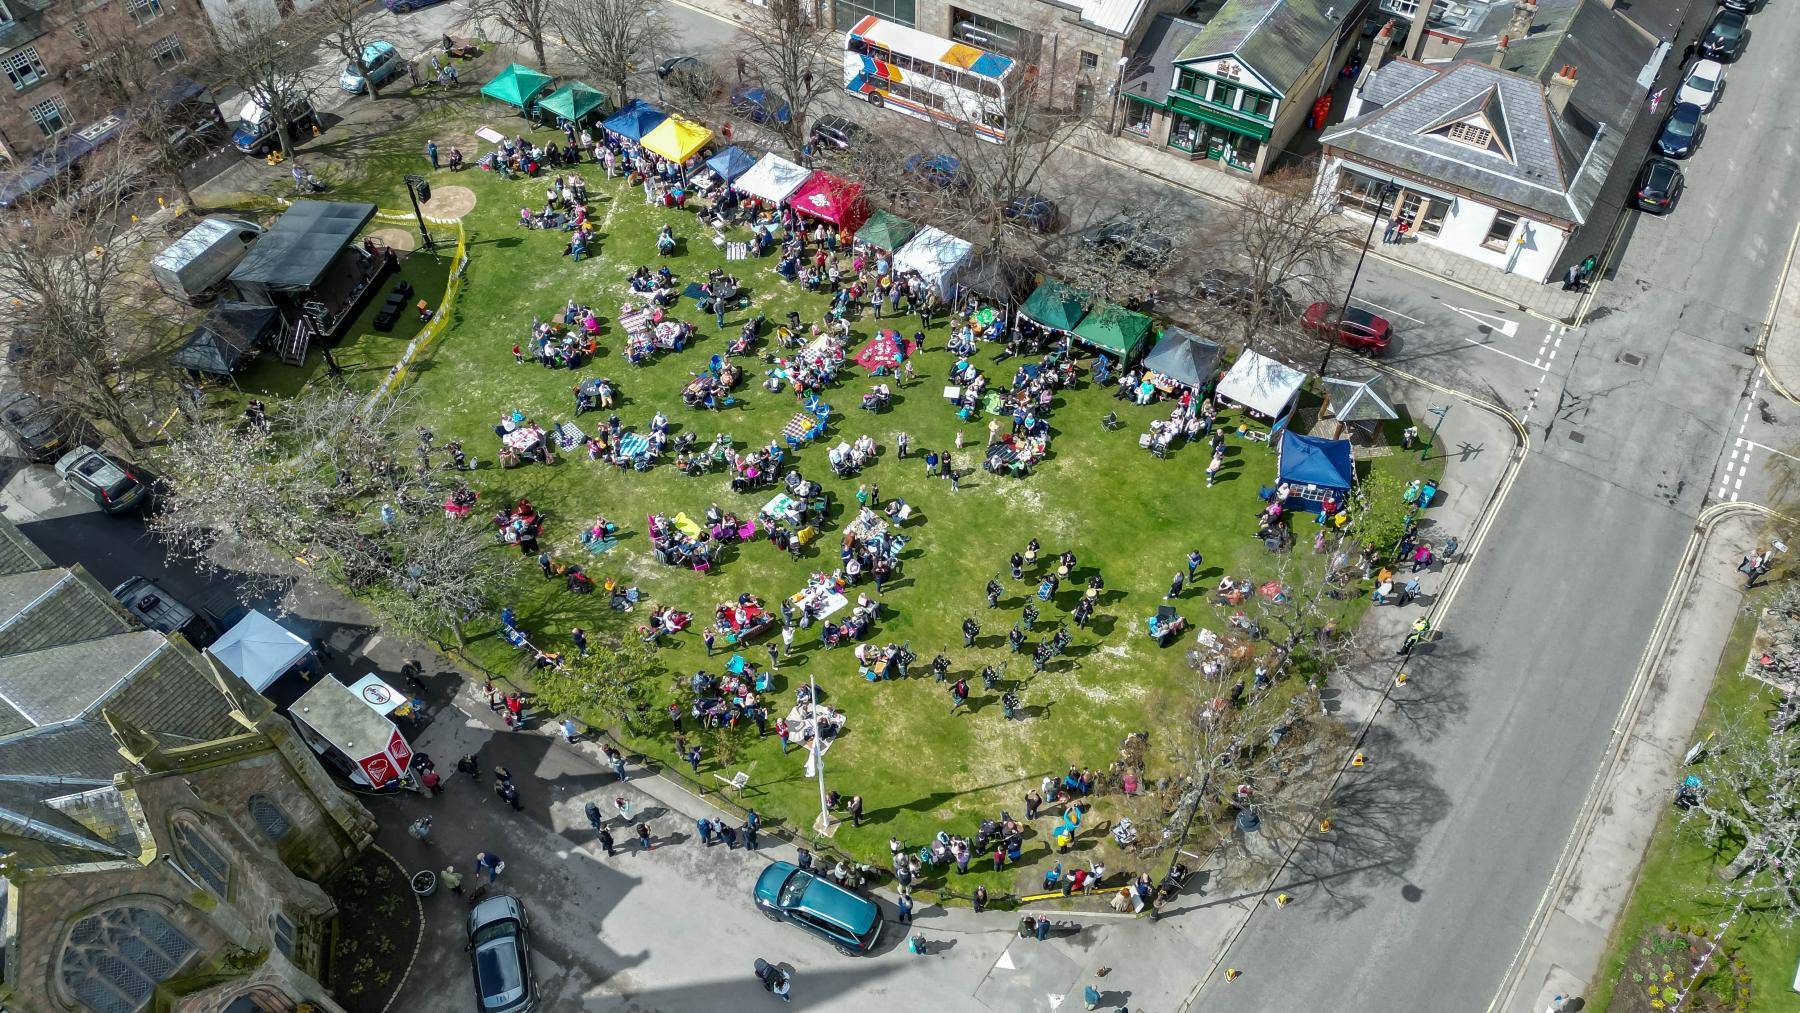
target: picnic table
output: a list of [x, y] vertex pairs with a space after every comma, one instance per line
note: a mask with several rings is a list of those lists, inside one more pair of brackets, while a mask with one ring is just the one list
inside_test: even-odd
[[784, 492], [776, 495], [761, 509], [760, 515], [771, 520], [782, 520], [794, 524], [799, 524], [803, 517], [800, 503]]
[[864, 541], [872, 541], [887, 529], [887, 521], [876, 511], [865, 506], [859, 512], [857, 516], [845, 529], [845, 533]]
[[502, 437], [502, 441], [505, 446], [522, 453], [535, 449], [540, 441], [539, 434], [535, 430], [522, 427], [507, 433]]
[[819, 424], [819, 420], [815, 415], [805, 412], [797, 412], [783, 427], [782, 436], [790, 440], [808, 439]]

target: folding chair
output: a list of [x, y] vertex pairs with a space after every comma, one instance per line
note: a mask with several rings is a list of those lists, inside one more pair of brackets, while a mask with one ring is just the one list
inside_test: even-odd
[[1101, 420], [1102, 427], [1108, 431], [1118, 429], [1120, 424], [1115, 412], [1108, 412]]

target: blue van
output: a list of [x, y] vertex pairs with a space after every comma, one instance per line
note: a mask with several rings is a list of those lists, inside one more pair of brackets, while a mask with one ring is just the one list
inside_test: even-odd
[[[280, 146], [275, 136], [275, 126], [264, 101], [253, 94], [246, 98], [233, 125], [232, 142], [236, 150], [261, 157]], [[290, 138], [296, 142], [307, 136], [313, 126], [317, 124], [317, 115], [310, 103], [304, 96], [290, 96], [288, 116]]]

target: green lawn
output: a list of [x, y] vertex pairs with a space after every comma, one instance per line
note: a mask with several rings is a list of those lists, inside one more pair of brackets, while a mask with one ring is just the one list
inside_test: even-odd
[[[1706, 846], [1695, 833], [1677, 826], [1678, 811], [1671, 805], [1665, 810], [1652, 837], [1629, 904], [1614, 930], [1614, 941], [1588, 998], [1591, 1011], [1645, 1008], [1635, 997], [1641, 983], [1621, 979], [1625, 965], [1653, 928], [1673, 924], [1684, 932], [1701, 925], [1714, 932], [1731, 913], [1732, 905], [1718, 900], [1716, 869], [1731, 859], [1738, 848], [1734, 843], [1715, 850]], [[1789, 988], [1800, 951], [1800, 928], [1781, 926], [1775, 917], [1748, 911], [1733, 926], [1725, 945], [1751, 978], [1750, 1011], [1791, 1013], [1797, 1002]], [[1770, 704], [1768, 687], [1741, 674], [1757, 624], [1755, 613], [1745, 612], [1735, 623], [1716, 671], [1715, 682], [1694, 737], [1701, 738], [1733, 714], [1762, 714]]]
[[[874, 641], [908, 642], [921, 658], [913, 679], [874, 684], [859, 679], [850, 650], [823, 651], [810, 630], [776, 682], [777, 714], [809, 672], [849, 718], [849, 730], [825, 758], [830, 786], [867, 802], [863, 828], [842, 827], [836, 841], [861, 856], [882, 861], [890, 835], [917, 845], [941, 828], [968, 834], [979, 816], [1022, 811], [1021, 798], [1044, 774], [1077, 765], [1105, 768], [1128, 733], [1148, 728], [1153, 768], [1167, 754], [1155, 744], [1167, 708], [1187, 706], [1185, 644], [1159, 651], [1142, 629], [1192, 548], [1206, 553], [1199, 580], [1210, 586], [1223, 572], [1265, 581], [1276, 563], [1253, 537], [1260, 485], [1273, 482], [1274, 457], [1266, 444], [1230, 439], [1220, 483], [1206, 487], [1204, 448], [1179, 448], [1162, 461], [1137, 448], [1137, 435], [1168, 407], [1132, 407], [1085, 383], [1056, 401], [1051, 457], [1028, 479], [995, 477], [979, 469], [986, 422], [960, 423], [939, 395], [950, 364], [942, 321], [931, 329], [915, 383], [897, 390], [893, 409], [875, 416], [857, 408], [870, 379], [851, 363], [828, 398], [836, 409], [826, 439], [788, 458], [832, 491], [840, 507], [820, 540], [796, 563], [764, 541], [731, 549], [707, 575], [659, 566], [651, 557], [643, 521], [650, 512], [701, 514], [711, 502], [749, 517], [771, 494], [734, 495], [722, 474], [686, 478], [666, 463], [647, 473], [623, 472], [572, 453], [550, 465], [498, 470], [491, 426], [502, 412], [520, 411], [547, 426], [572, 417], [570, 387], [579, 376], [609, 375], [623, 392], [618, 412], [628, 428], [643, 431], [658, 408], [670, 414], [673, 432], [730, 433], [741, 448], [766, 444], [797, 407], [792, 396], [762, 390], [763, 362], [749, 357], [737, 407], [717, 414], [682, 407], [679, 388], [736, 334], [746, 314], [732, 311], [722, 334], [685, 299], [673, 312], [700, 325], [696, 344], [634, 368], [623, 360], [616, 325], [603, 332], [601, 357], [578, 373], [514, 364], [510, 348], [526, 339], [534, 316], [552, 317], [570, 297], [616, 316], [632, 267], [659, 264], [652, 237], [665, 220], [686, 243], [668, 263], [684, 282], [724, 265], [748, 285], [758, 314], [820, 319], [825, 301], [775, 277], [772, 259], [726, 263], [689, 214], [646, 207], [635, 189], [616, 196], [598, 166], [586, 166], [600, 253], [576, 265], [560, 255], [566, 234], [519, 230], [517, 208], [542, 202], [544, 180], [505, 180], [481, 171], [437, 172], [433, 184], [471, 186], [480, 204], [468, 218], [470, 266], [447, 332], [416, 373], [415, 390], [439, 439], [459, 439], [481, 465], [470, 479], [483, 496], [472, 531], [499, 505], [527, 496], [549, 516], [544, 545], [598, 577], [617, 576], [707, 622], [715, 604], [749, 590], [770, 604], [800, 589], [811, 572], [837, 566], [836, 546], [860, 482], [914, 505], [902, 578], [890, 584]], [[1009, 580], [1000, 610], [985, 609], [982, 588], [1035, 535], [1046, 559], [1073, 548], [1081, 576], [1098, 568], [1109, 588], [1090, 630], [1076, 630], [1072, 655], [1032, 677], [1028, 656], [1010, 654], [1003, 640], [1030, 590]], [[802, 774], [803, 755], [754, 738], [754, 728], [728, 744], [707, 736], [699, 782], [748, 770], [747, 802], [779, 822], [805, 826], [817, 810], [817, 787]], [[395, 132], [365, 157], [366, 181], [340, 184], [332, 196], [402, 206], [398, 173], [416, 169], [424, 137], [465, 137], [481, 123], [515, 134], [520, 122], [476, 105], [448, 126], [437, 120]], [[570, 626], [605, 629], [644, 618], [606, 611], [602, 596], [572, 596], [520, 558], [516, 610], [537, 643], [566, 650]], [[659, 708], [696, 668], [720, 669], [691, 634], [659, 651], [665, 671], [645, 680], [658, 705], [631, 745], [673, 764], [672, 740]], [[917, 451], [950, 448], [962, 430], [959, 492], [893, 453], [894, 434], [905, 430]], [[881, 443], [880, 461], [855, 479], [836, 480], [825, 463], [825, 446], [868, 433]], [[473, 624], [470, 654], [480, 665], [522, 681], [527, 674], [488, 616]], [[919, 674], [938, 651], [947, 651], [976, 691], [968, 709], [952, 717], [945, 688]], [[995, 693], [984, 693], [975, 675], [984, 664], [1007, 664], [1031, 717], [1007, 723]], [[594, 514], [608, 515], [626, 531], [617, 549], [591, 560], [577, 536]], [[1032, 892], [1010, 872], [957, 878], [954, 889]], [[1191, 592], [1178, 604], [1189, 620], [1221, 629], [1226, 615]], [[1065, 620], [1077, 593], [1072, 582], [1044, 612], [1036, 634]], [[995, 349], [977, 356], [993, 383], [1005, 384], [1016, 362], [991, 365]], [[958, 626], [971, 614], [983, 625], [977, 649], [964, 651]], [[1424, 467], [1410, 454], [1375, 461], [1410, 478]], [[1050, 850], [1042, 831], [1027, 841], [1027, 858], [1045, 860]], [[1102, 798], [1086, 826], [1094, 828], [1117, 812]], [[852, 351], [873, 333], [870, 320], [857, 320]], [[1316, 529], [1302, 516], [1298, 541], [1307, 548]], [[1110, 409], [1124, 421], [1114, 432], [1099, 425]], [[588, 433], [605, 418], [602, 412], [579, 420]], [[1364, 605], [1345, 604], [1347, 623]], [[750, 657], [767, 662], [761, 642]]]

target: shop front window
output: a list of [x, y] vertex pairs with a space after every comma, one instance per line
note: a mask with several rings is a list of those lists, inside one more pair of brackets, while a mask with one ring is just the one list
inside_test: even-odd
[[1142, 134], [1147, 134], [1150, 128], [1153, 114], [1153, 107], [1145, 103], [1129, 99], [1125, 104], [1124, 123], [1124, 130]]
[[1206, 125], [1196, 118], [1181, 113], [1172, 117], [1169, 138], [1170, 146], [1190, 153], [1202, 150], [1202, 134]]

